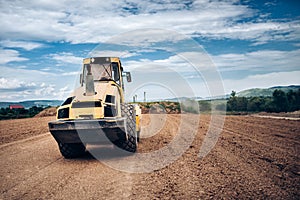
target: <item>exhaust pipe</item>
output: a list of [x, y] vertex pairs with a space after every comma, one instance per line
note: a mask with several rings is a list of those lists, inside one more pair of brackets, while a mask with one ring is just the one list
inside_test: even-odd
[[91, 72], [91, 67], [89, 64], [87, 67], [88, 72], [86, 76], [85, 93], [86, 96], [91, 96], [95, 95], [95, 91], [94, 82], [93, 76]]

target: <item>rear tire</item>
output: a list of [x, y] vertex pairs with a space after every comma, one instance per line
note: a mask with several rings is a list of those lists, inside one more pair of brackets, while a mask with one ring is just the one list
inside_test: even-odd
[[127, 139], [119, 139], [117, 142], [117, 146], [129, 152], [136, 152], [137, 148], [137, 140], [136, 123], [136, 119], [134, 106], [129, 104], [123, 103], [125, 104], [121, 104], [121, 109], [122, 117], [124, 117], [126, 118], [125, 127], [126, 125], [125, 132], [126, 130]]
[[83, 144], [79, 143], [72, 144], [68, 143], [59, 143], [59, 149], [62, 155], [67, 159], [76, 158], [84, 155], [85, 153], [86, 148]]

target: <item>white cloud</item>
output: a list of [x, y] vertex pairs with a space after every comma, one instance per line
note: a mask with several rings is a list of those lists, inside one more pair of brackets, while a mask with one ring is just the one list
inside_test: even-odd
[[[160, 3], [154, 1], [122, 0], [105, 2], [99, 1], [91, 1], [87, 2], [82, 0], [70, 3], [69, 1], [54, 1], [46, 0], [44, 1], [7, 1], [5, 5], [0, 7], [1, 29], [1, 37], [13, 40], [36, 40], [59, 41], [69, 41], [75, 43], [81, 43], [92, 42], [97, 43], [105, 41], [112, 36], [137, 29], [158, 28], [175, 30], [183, 34], [212, 38], [225, 38], [253, 40], [257, 45], [272, 40], [276, 40], [287, 41], [300, 39], [300, 29], [299, 20], [289, 21], [285, 20], [279, 21], [263, 20], [244, 23], [238, 21], [256, 16], [257, 12], [246, 6], [237, 3], [237, 1], [221, 1], [198, 0], [189, 5], [184, 1], [171, 1]], [[144, 33], [143, 37], [146, 35], [150, 43], [154, 41], [161, 40], [170, 39], [168, 35], [154, 35], [149, 31]], [[133, 42], [138, 42], [141, 35], [132, 36]]]
[[80, 71], [75, 71], [73, 72], [66, 72], [61, 74], [61, 76], [75, 76], [80, 74]]
[[294, 46], [299, 47], [300, 47], [300, 43], [295, 43]]
[[232, 90], [239, 91], [252, 88], [266, 88], [274, 86], [282, 86], [295, 85], [299, 85], [300, 83], [299, 79], [300, 75], [300, 71], [292, 71], [288, 72], [276, 72], [264, 74], [256, 75], [251, 75], [243, 79], [239, 80], [228, 80], [230, 79], [223, 80], [226, 91], [229, 94]]
[[184, 52], [180, 54], [171, 56], [165, 59], [159, 59], [155, 60], [145, 59], [125, 61], [123, 64], [125, 69], [134, 73], [139, 72], [148, 73], [148, 76], [154, 76], [160, 73], [177, 73], [187, 78], [195, 79], [195, 77], [200, 78], [204, 78], [208, 81], [212, 81], [219, 78], [219, 72], [227, 72], [225, 79], [232, 73], [241, 72], [240, 78], [233, 74], [230, 79], [235, 81], [251, 74], [266, 74], [271, 73], [296, 71], [300, 69], [300, 50], [286, 51], [264, 50], [240, 54], [224, 54], [212, 56], [207, 54], [204, 52]]
[[[181, 40], [187, 39], [187, 37], [173, 30], [173, 31], [163, 29], [153, 28], [148, 28], [142, 27], [141, 29], [137, 29], [133, 28], [132, 30], [127, 32], [121, 33], [112, 37], [108, 40], [105, 42], [107, 43], [123, 45], [130, 46], [135, 46], [144, 48], [148, 48], [157, 44], [155, 43], [160, 43], [165, 42], [165, 46], [167, 42], [168, 43], [174, 43]], [[170, 48], [171, 47], [160, 47], [164, 49]]]
[[80, 65], [82, 63], [83, 59], [82, 57], [78, 57], [73, 55], [72, 53], [62, 52], [63, 53], [55, 54], [50, 54], [49, 57], [50, 57], [54, 60], [60, 63], [66, 63]]
[[[117, 49], [113, 51], [105, 51], [100, 48], [96, 52], [102, 55], [119, 56], [123, 58], [137, 56], [146, 51], [151, 52], [152, 48], [142, 48], [153, 46], [160, 42], [161, 50], [168, 52], [174, 52], [174, 41], [181, 41], [187, 39], [184, 35], [212, 39], [227, 39], [249, 40], [254, 45], [264, 44], [270, 41], [292, 41], [299, 48], [300, 32], [300, 19], [285, 19], [271, 20], [267, 13], [263, 13], [241, 4], [238, 0], [226, 1], [196, 0], [187, 5], [188, 1], [176, 0], [161, 2], [157, 1], [119, 0], [105, 2], [101, 1], [86, 1], [80, 0], [71, 2], [64, 0], [60, 1], [46, 0], [28, 0], [22, 1], [14, 0], [5, 2], [0, 2], [0, 24], [1, 30], [0, 37], [4, 39], [0, 44], [5, 49], [0, 49], [0, 64], [5, 64], [14, 61], [24, 61], [29, 60], [22, 56], [19, 51], [6, 48], [20, 48], [28, 51], [38, 48], [43, 47], [43, 43], [26, 41], [35, 41], [83, 43], [95, 43], [104, 42], [116, 44], [122, 44], [143, 47], [136, 51]], [[294, 74], [298, 75], [300, 50], [288, 51], [263, 50], [259, 51], [235, 54], [227, 54], [211, 56], [217, 67], [222, 71], [239, 71], [243, 70], [252, 74], [264, 72], [265, 76], [249, 76], [241, 80], [225, 79], [227, 88], [236, 87], [247, 87], [254, 86], [259, 83], [265, 86], [276, 84], [272, 80], [277, 80], [278, 84], [287, 84], [296, 78]], [[8, 98], [12, 97], [29, 98], [33, 97], [46, 98], [55, 98], [73, 87], [65, 88], [67, 83], [72, 83], [78, 72], [73, 68], [71, 72], [62, 67], [55, 70], [45, 65], [40, 71], [26, 69], [30, 67], [23, 64], [21, 68], [17, 66], [13, 69], [9, 67], [0, 66], [3, 88], [19, 89], [23, 88], [27, 90], [5, 93]], [[123, 62], [125, 69], [140, 73], [147, 72], [149, 82], [152, 75], [162, 72], [169, 72], [184, 73], [184, 78], [189, 78], [195, 81], [200, 78], [199, 74], [192, 74], [195, 70], [184, 58], [191, 60], [198, 65], [202, 71], [210, 68], [211, 62], [209, 57], [205, 56], [199, 58], [199, 53], [189, 50], [179, 55], [174, 55], [167, 58], [154, 60], [144, 59]], [[78, 57], [68, 52], [59, 53], [58, 49], [58, 53], [47, 55], [47, 58], [51, 58], [60, 66], [80, 66], [83, 58]], [[28, 90], [31, 83], [36, 84], [34, 90]], [[143, 83], [143, 77], [133, 77], [133, 80], [138, 79]], [[280, 76], [287, 78], [287, 82], [280, 80]], [[165, 78], [171, 78], [164, 73]], [[157, 81], [161, 77], [155, 77]], [[7, 80], [13, 80], [10, 84]]]
[[15, 90], [22, 89], [31, 88], [36, 86], [36, 84], [32, 82], [27, 83], [23, 81], [18, 81], [20, 80], [14, 79], [0, 78], [0, 90], [13, 90], [11, 89]]
[[231, 25], [227, 23], [215, 29], [211, 29], [209, 32], [206, 28], [199, 31], [197, 31], [198, 35], [203, 36], [210, 38], [225, 39], [223, 38], [231, 39], [250, 40], [254, 41], [254, 45], [263, 44], [269, 41], [296, 41], [300, 39], [299, 32], [300, 34], [300, 24], [299, 26], [300, 20], [288, 22], [274, 22], [270, 21], [260, 22], [251, 22], [239, 24], [240, 23], [234, 23]]
[[5, 41], [0, 41], [0, 45], [4, 47], [13, 48], [21, 48], [26, 50], [29, 51], [34, 49], [43, 47], [44, 45], [40, 43], [24, 41], [17, 41], [3, 40]]
[[[181, 78], [183, 82], [189, 83], [197, 96], [210, 96], [210, 93], [216, 95], [223, 95], [221, 86], [223, 81], [226, 93], [230, 93], [232, 89], [239, 91], [247, 88], [260, 87], [269, 87], [277, 85], [283, 85], [300, 84], [299, 58], [300, 50], [288, 51], [283, 51], [265, 50], [263, 51], [251, 52], [243, 54], [226, 54], [215, 56], [211, 56], [217, 68], [215, 68], [208, 55], [202, 55], [197, 52], [186, 52], [179, 55], [174, 55], [165, 59], [157, 60], [142, 59], [133, 61], [126, 61], [123, 66], [133, 74], [134, 86], [129, 87], [138, 87], [146, 82], [152, 82], [163, 83], [168, 86], [175, 86], [180, 87], [181, 82], [172, 82], [172, 79]], [[224, 77], [219, 76], [218, 70], [231, 72], [244, 71], [244, 76], [237, 78], [236, 75]], [[197, 64], [198, 68], [194, 68], [184, 59], [186, 58]], [[207, 91], [212, 88], [215, 91]], [[215, 89], [214, 85], [220, 87]], [[165, 80], [166, 77], [171, 80]], [[257, 75], [249, 75], [251, 74], [259, 74]], [[153, 90], [153, 93], [158, 92]]]
[[16, 79], [21, 80], [25, 82], [31, 82], [34, 78], [35, 82], [38, 80], [38, 82], [43, 82], [47, 80], [52, 80], [54, 76], [55, 78], [57, 75], [52, 73], [39, 71], [37, 70], [33, 70], [21, 68], [13, 68], [5, 66], [0, 66], [1, 76], [2, 77], [8, 79]]
[[22, 80], [14, 78], [15, 79], [0, 78], [0, 88], [2, 100], [9, 100], [12, 98], [10, 97], [17, 98], [15, 97], [29, 99], [39, 98], [43, 96], [52, 96], [55, 92], [54, 85], [50, 84], [50, 85], [44, 83], [40, 84], [37, 84], [33, 82], [26, 82]]
[[170, 72], [185, 73], [190, 72], [188, 73], [216, 69], [212, 61], [211, 60], [209, 55], [204, 52], [183, 52], [178, 54], [170, 56], [169, 57], [165, 59], [161, 59], [153, 60], [147, 59], [133, 60], [124, 62], [124, 65], [128, 70], [141, 71], [149, 70], [149, 72]]
[[[109, 50], [97, 50], [97, 49], [90, 52], [89, 56], [92, 57], [106, 57], [106, 56], [110, 57], [114, 57], [127, 58], [135, 56], [140, 55], [140, 54], [127, 51], [128, 50], [123, 51], [119, 51], [115, 50], [117, 51]], [[100, 46], [99, 48], [101, 48]]]
[[61, 88], [54, 84], [50, 84], [42, 82], [41, 84], [36, 83], [32, 82], [25, 82], [18, 79], [12, 79], [0, 78], [0, 97], [2, 101], [7, 101], [11, 100], [18, 101], [32, 99], [36, 100], [39, 99], [50, 99], [61, 100], [65, 98], [71, 91], [71, 89], [69, 85], [67, 85]]
[[292, 71], [296, 70], [300, 68], [300, 50], [287, 51], [271, 50], [259, 50], [261, 51], [250, 52], [242, 54], [224, 54], [220, 55], [212, 56], [212, 58], [218, 68], [222, 71], [248, 70], [252, 71], [262, 71], [266, 72], [283, 71]]
[[32, 99], [64, 99], [70, 92], [75, 86], [71, 87], [72, 83], [74, 83], [74, 76], [64, 76], [59, 73], [53, 73], [27, 69], [22, 69], [12, 68], [4, 66], [0, 66], [0, 71], [2, 71], [0, 81], [0, 97], [2, 101], [14, 100], [16, 101]]
[[[4, 90], [0, 88], [1, 94], [0, 92], [0, 97], [2, 101], [12, 101], [33, 100], [46, 99], [61, 100], [65, 98], [70, 92], [69, 90], [69, 86], [67, 86], [63, 88], [58, 89], [56, 85], [52, 84], [45, 84], [37, 85], [36, 84], [32, 87], [21, 88], [12, 90]], [[16, 80], [17, 83], [20, 80]]]
[[5, 49], [0, 48], [0, 64], [4, 64], [14, 61], [14, 62], [25, 61], [29, 59], [20, 56], [19, 52], [15, 50]]

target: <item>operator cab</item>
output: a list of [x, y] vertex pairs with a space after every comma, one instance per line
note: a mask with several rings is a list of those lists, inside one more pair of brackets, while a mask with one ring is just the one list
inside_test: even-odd
[[101, 81], [113, 81], [123, 88], [123, 84], [122, 77], [123, 73], [126, 77], [128, 82], [131, 82], [131, 76], [129, 72], [123, 72], [123, 67], [122, 66], [120, 61], [119, 58], [103, 57], [97, 57], [93, 58], [90, 58], [84, 59], [83, 64], [83, 72], [81, 76], [80, 81], [81, 85], [88, 83], [87, 78], [91, 74], [94, 82]]

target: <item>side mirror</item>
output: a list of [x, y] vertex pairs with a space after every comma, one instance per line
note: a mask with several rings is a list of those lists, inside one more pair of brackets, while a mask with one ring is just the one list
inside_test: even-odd
[[130, 72], [126, 72], [125, 71], [126, 75], [127, 82], [131, 82], [132, 81]]
[[81, 79], [83, 79], [83, 75], [81, 73], [80, 76], [80, 83], [81, 85], [83, 80]]

